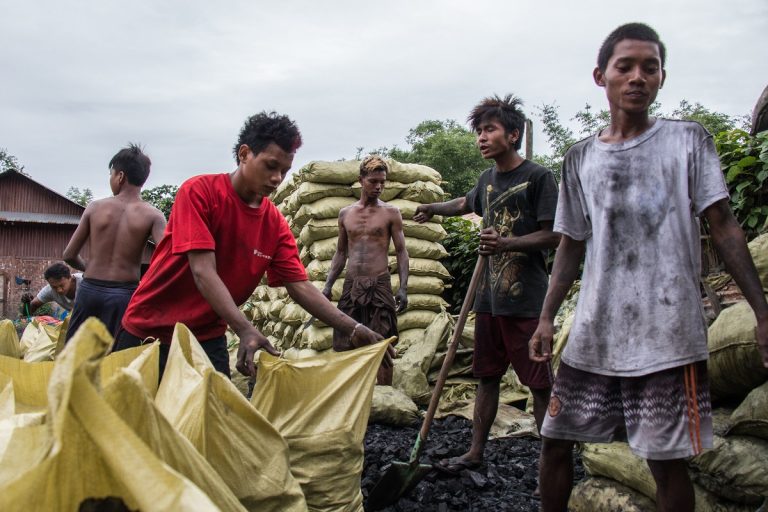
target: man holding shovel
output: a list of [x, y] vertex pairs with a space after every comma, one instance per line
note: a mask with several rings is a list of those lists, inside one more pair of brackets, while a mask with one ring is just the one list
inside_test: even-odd
[[484, 158], [495, 161], [495, 165], [482, 173], [476, 186], [465, 196], [446, 202], [418, 206], [414, 220], [425, 223], [434, 215], [454, 216], [474, 212], [483, 217], [479, 254], [490, 259], [475, 298], [474, 309], [476, 316], [473, 374], [479, 379], [473, 419], [473, 435], [470, 450], [461, 456], [442, 460], [435, 467], [452, 475], [482, 465], [485, 445], [497, 412], [501, 379], [511, 363], [521, 382], [530, 388], [534, 398], [534, 415], [540, 428], [549, 399], [550, 383], [547, 363], [532, 363], [527, 356], [527, 342], [536, 328], [547, 285], [545, 252], [558, 246], [559, 238], [552, 230], [557, 194], [557, 184], [551, 171], [524, 158], [519, 154], [525, 127], [525, 117], [519, 108], [521, 101], [511, 95], [503, 98], [497, 96], [485, 99], [472, 110], [468, 119], [477, 136], [476, 142]]

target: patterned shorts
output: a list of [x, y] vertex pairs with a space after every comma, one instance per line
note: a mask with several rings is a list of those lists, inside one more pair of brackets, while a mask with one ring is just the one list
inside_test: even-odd
[[541, 433], [546, 438], [603, 443], [626, 440], [633, 452], [644, 459], [663, 460], [684, 458], [699, 454], [703, 449], [712, 447], [712, 425], [710, 395], [705, 360], [637, 377], [621, 377], [601, 375], [579, 370], [561, 363], [558, 370]]

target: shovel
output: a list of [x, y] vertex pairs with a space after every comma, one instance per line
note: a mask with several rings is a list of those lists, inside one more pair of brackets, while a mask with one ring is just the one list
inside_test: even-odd
[[423, 423], [411, 452], [408, 462], [393, 461], [390, 466], [371, 492], [367, 501], [367, 509], [375, 511], [394, 504], [404, 495], [411, 491], [426, 474], [432, 469], [432, 465], [420, 464], [419, 460], [425, 443], [439, 402], [440, 396], [456, 353], [461, 335], [469, 312], [474, 302], [475, 293], [486, 266], [486, 257], [480, 257], [477, 262], [458, 319], [429, 404]]

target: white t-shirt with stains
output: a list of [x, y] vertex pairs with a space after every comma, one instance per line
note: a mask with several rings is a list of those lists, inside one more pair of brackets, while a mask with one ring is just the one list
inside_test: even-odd
[[621, 376], [638, 376], [707, 359], [706, 327], [700, 297], [699, 278], [701, 269], [699, 217], [708, 206], [729, 196], [711, 135], [699, 123], [658, 119], [651, 128], [636, 138], [617, 144], [605, 144], [594, 135], [574, 145], [565, 156], [554, 230], [577, 240], [586, 240], [586, 255], [580, 293], [574, 321], [562, 359], [567, 365], [597, 374]]

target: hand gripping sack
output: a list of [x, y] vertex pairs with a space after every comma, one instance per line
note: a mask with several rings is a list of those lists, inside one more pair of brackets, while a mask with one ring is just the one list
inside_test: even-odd
[[262, 353], [259, 359], [259, 373], [252, 400], [253, 405], [274, 425], [287, 441], [290, 448], [291, 470], [301, 485], [310, 511], [362, 512], [361, 476], [363, 467], [363, 444], [377, 371], [389, 340], [346, 352], [329, 352], [305, 359], [289, 360]]
[[174, 427], [188, 439], [219, 473], [238, 499], [251, 511], [295, 511], [306, 510], [306, 504], [300, 488], [289, 469], [288, 446], [269, 421], [253, 408], [227, 377], [216, 371], [202, 348], [187, 327], [182, 324], [176, 324], [165, 371], [157, 394], [156, 405]]
[[[144, 512], [176, 510], [203, 511], [215, 510], [216, 506], [198, 487], [162, 461], [121, 419], [99, 393], [99, 366], [112, 342], [111, 336], [100, 322], [89, 319], [72, 339], [54, 367], [48, 390], [49, 405], [43, 424], [20, 426], [11, 432], [11, 438], [0, 460], [0, 511], [52, 510], [78, 510], [84, 502], [121, 501], [130, 510], [140, 510]], [[30, 429], [38, 434], [33, 445]]]

